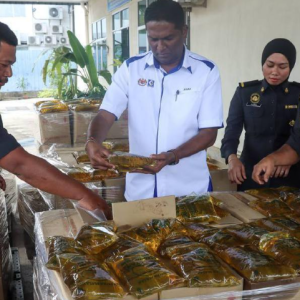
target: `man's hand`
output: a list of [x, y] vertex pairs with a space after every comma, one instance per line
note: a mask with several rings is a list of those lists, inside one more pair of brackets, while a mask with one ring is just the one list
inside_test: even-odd
[[229, 158], [228, 169], [228, 177], [231, 183], [241, 184], [243, 183], [246, 178], [247, 180], [244, 164], [243, 166], [242, 162], [235, 156], [231, 158]]
[[111, 209], [108, 205], [105, 200], [100, 197], [93, 192], [92, 193], [92, 190], [90, 194], [79, 201], [80, 206], [87, 210], [91, 210], [99, 209], [103, 211], [108, 219], [112, 219], [112, 214]]
[[92, 166], [97, 169], [101, 169], [106, 170], [111, 168], [115, 168], [115, 166], [107, 161], [107, 159], [110, 153], [108, 150], [101, 145], [95, 142], [91, 142], [93, 141], [87, 143], [86, 147], [86, 151], [90, 159], [91, 163]]
[[254, 167], [252, 175], [252, 179], [256, 182], [262, 185], [262, 184], [267, 183], [272, 174], [274, 174], [275, 170], [275, 163], [274, 159], [270, 156], [268, 156], [263, 159], [257, 164]]
[[175, 159], [174, 154], [171, 152], [163, 152], [157, 155], [154, 154], [150, 156], [150, 157], [156, 161], [156, 162], [155, 166], [146, 166], [142, 169], [140, 170], [138, 169], [131, 172], [132, 173], [138, 173], [149, 174], [153, 174], [153, 175], [157, 173], [163, 168], [171, 163], [176, 160]]
[[277, 178], [280, 177], [287, 177], [289, 173], [290, 167], [292, 166], [277, 166], [274, 172], [271, 177]]
[[6, 188], [6, 183], [3, 177], [0, 175], [0, 190], [1, 188], [4, 192]]

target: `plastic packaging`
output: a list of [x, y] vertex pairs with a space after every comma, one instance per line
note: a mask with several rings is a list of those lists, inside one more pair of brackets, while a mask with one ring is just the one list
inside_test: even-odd
[[277, 279], [289, 278], [293, 278], [297, 275], [295, 271], [290, 267], [284, 265], [276, 261], [271, 257], [261, 253], [253, 248], [245, 246], [246, 247], [232, 247], [218, 253], [219, 256], [233, 268], [241, 274], [247, 279], [252, 282], [260, 282], [272, 280]]
[[220, 218], [215, 211], [213, 203], [211, 198], [209, 194], [198, 195], [192, 194], [185, 197], [181, 197], [177, 199], [176, 207], [177, 217], [180, 221], [185, 222], [215, 222], [221, 219]]
[[0, 189], [0, 298], [8, 299], [8, 293], [11, 286], [12, 278], [13, 275], [12, 270], [12, 258], [9, 240], [8, 228], [7, 219], [7, 214], [5, 200], [5, 196], [4, 192]]
[[141, 298], [169, 288], [183, 285], [184, 280], [181, 278], [174, 272], [164, 267], [162, 263], [154, 256], [142, 245], [124, 251], [118, 255], [107, 260], [109, 265], [113, 269], [117, 276], [126, 286], [131, 294], [137, 298]]
[[116, 151], [108, 157], [109, 163], [114, 164], [119, 172], [127, 172], [132, 171], [137, 169], [141, 169], [146, 166], [154, 166], [156, 162], [155, 160], [150, 158], [128, 153], [126, 152]]

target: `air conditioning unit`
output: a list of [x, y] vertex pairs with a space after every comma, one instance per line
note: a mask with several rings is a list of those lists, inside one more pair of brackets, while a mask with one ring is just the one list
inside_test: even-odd
[[62, 34], [63, 32], [63, 27], [60, 25], [51, 25], [51, 33], [54, 34]]
[[56, 36], [49, 35], [45, 35], [44, 38], [44, 45], [47, 46], [56, 45], [57, 43], [57, 41]]
[[66, 45], [69, 44], [69, 41], [67, 37], [61, 36], [57, 39], [59, 39], [59, 43], [62, 45]]
[[28, 36], [27, 40], [27, 44], [30, 45], [39, 45], [41, 44], [41, 40], [39, 36]]
[[48, 12], [48, 18], [51, 19], [56, 19], [60, 20], [63, 19], [63, 11], [62, 7], [52, 6], [54, 7], [49, 7]]
[[47, 24], [45, 23], [34, 23], [34, 32], [37, 34], [42, 34], [47, 33]]

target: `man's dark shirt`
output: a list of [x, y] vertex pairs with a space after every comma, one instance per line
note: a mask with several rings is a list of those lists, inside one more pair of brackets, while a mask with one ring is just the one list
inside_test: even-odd
[[[227, 162], [229, 155], [236, 154], [242, 129], [245, 128], [245, 137], [243, 150], [240, 158], [245, 167], [247, 178], [243, 184], [239, 186], [239, 190], [262, 187], [255, 183], [251, 178], [252, 176], [253, 166], [266, 156], [279, 149], [289, 138], [293, 127], [296, 123], [297, 106], [300, 94], [300, 84], [285, 82], [279, 86], [275, 87], [270, 87], [265, 80], [257, 81], [242, 83], [237, 89], [231, 103], [224, 137], [222, 141], [221, 153]], [[300, 164], [292, 167], [287, 178], [272, 178], [265, 187], [275, 187], [283, 185], [298, 186], [300, 183], [297, 179], [300, 175]]]
[[1, 115], [0, 116], [0, 159], [1, 159], [9, 153], [15, 149], [20, 146], [19, 144], [13, 136], [7, 133], [7, 131], [3, 126]]

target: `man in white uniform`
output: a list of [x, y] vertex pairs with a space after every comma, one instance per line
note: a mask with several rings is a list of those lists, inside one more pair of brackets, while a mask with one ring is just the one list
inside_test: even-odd
[[178, 3], [171, 0], [158, 0], [149, 5], [145, 13], [145, 20], [148, 39], [151, 51], [128, 59], [122, 65], [113, 77], [113, 82], [106, 94], [98, 114], [90, 124], [86, 149], [94, 167], [103, 168], [114, 167], [104, 159], [110, 154], [102, 145], [110, 128], [115, 120], [119, 118], [123, 111], [128, 107], [129, 136], [130, 152], [137, 155], [150, 156], [158, 161], [154, 167], [147, 167], [142, 170], [127, 174], [125, 198], [129, 201], [168, 195], [182, 196], [193, 192], [202, 193], [211, 190], [210, 177], [206, 162], [206, 153], [205, 149], [214, 144], [218, 128], [223, 127], [221, 88], [220, 78], [218, 69], [214, 63], [207, 59], [191, 52], [184, 45], [187, 34], [187, 27], [184, 23], [184, 13], [182, 8]]

